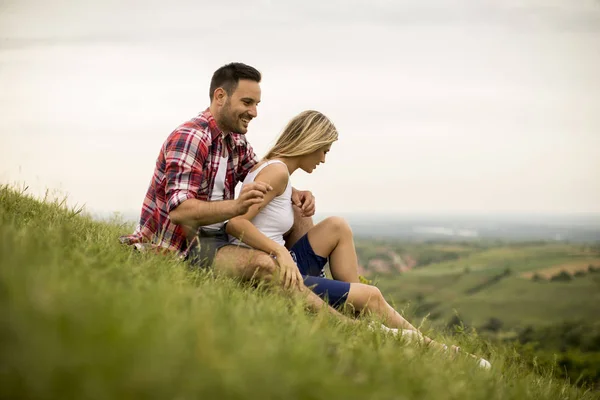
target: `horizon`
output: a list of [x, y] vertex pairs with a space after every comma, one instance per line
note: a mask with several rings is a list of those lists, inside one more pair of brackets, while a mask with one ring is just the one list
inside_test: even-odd
[[[393, 212], [377, 211], [352, 211], [346, 212], [324, 211], [319, 211], [315, 213], [315, 218], [325, 218], [331, 216], [381, 218], [398, 218], [407, 219], [430, 218], [440, 217], [441, 218], [503, 218], [507, 217], [524, 218], [542, 218], [546, 217], [553, 218], [596, 218], [600, 219], [600, 212], [541, 212], [513, 211], [477, 212], [435, 212], [437, 211], [415, 213], [394, 211]], [[116, 214], [121, 214], [130, 216], [139, 214], [141, 210], [117, 211], [91, 211], [84, 207], [86, 212], [92, 215], [103, 217], [110, 216]]]
[[[442, 241], [465, 241], [500, 240], [517, 243], [534, 241], [588, 243], [600, 244], [600, 214], [588, 215], [559, 214], [551, 215], [532, 214], [487, 215], [412, 215], [404, 214], [374, 215], [363, 213], [317, 213], [313, 218], [315, 224], [332, 215], [340, 216], [347, 220], [357, 238], [366, 239], [381, 239], [399, 241], [421, 241], [425, 240]], [[139, 213], [107, 213], [103, 215], [91, 215], [95, 220], [109, 221], [113, 218], [132, 224], [138, 224]]]
[[[447, 225], [458, 227], [486, 226], [491, 223], [497, 226], [514, 226], [529, 227], [533, 226], [542, 227], [547, 227], [548, 229], [559, 228], [591, 230], [600, 232], [600, 213], [560, 213], [550, 214], [514, 213], [446, 214], [432, 213], [424, 214], [390, 213], [386, 214], [382, 213], [344, 212], [340, 213], [318, 212], [313, 217], [313, 221], [317, 223], [328, 217], [337, 216], [344, 218], [354, 227], [361, 227], [371, 229], [376, 229], [383, 226], [391, 226], [410, 225], [414, 227], [441, 227]], [[131, 223], [137, 223], [139, 218], [139, 212], [122, 213], [118, 212], [107, 212], [103, 213], [88, 213], [96, 220], [107, 220], [116, 217]]]

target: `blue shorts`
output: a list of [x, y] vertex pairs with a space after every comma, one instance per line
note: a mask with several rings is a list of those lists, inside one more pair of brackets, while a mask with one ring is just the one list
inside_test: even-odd
[[325, 278], [324, 267], [328, 260], [324, 257], [318, 255], [314, 252], [306, 234], [293, 245], [290, 252], [299, 269], [302, 276], [303, 276], [305, 285], [311, 289], [317, 295], [334, 307], [339, 307], [345, 305], [350, 288], [350, 283]]

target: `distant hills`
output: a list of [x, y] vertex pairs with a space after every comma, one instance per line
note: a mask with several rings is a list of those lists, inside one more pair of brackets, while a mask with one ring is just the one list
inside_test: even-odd
[[359, 215], [345, 215], [351, 225], [356, 236], [372, 238], [392, 238], [404, 240], [445, 240], [468, 241], [486, 239], [497, 239], [515, 241], [555, 241], [578, 242], [600, 242], [600, 215], [596, 214], [588, 215], [492, 215], [486, 216], [468, 215], [450, 216], [446, 215], [434, 216], [407, 216]]
[[[356, 236], [367, 238], [379, 238], [424, 241], [424, 240], [467, 241], [486, 239], [494, 239], [516, 241], [554, 241], [577, 242], [600, 242], [600, 214], [560, 214], [556, 215], [540, 214], [472, 215], [425, 215], [339, 214], [348, 220]], [[137, 221], [139, 215], [136, 211], [119, 214], [123, 220], [133, 223]], [[93, 215], [97, 219], [106, 220], [115, 214], [98, 213]], [[332, 214], [321, 213], [315, 216], [316, 223]]]

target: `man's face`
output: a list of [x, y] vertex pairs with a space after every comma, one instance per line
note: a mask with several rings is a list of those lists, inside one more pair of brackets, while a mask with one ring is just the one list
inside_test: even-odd
[[257, 107], [261, 100], [261, 92], [259, 83], [251, 80], [239, 80], [237, 88], [230, 96], [226, 96], [224, 104], [221, 110], [221, 117], [219, 121], [221, 128], [225, 130], [243, 134], [247, 132], [249, 122], [257, 116]]

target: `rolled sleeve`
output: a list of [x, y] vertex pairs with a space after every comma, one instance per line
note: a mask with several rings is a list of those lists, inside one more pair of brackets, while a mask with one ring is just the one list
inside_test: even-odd
[[208, 153], [208, 145], [202, 138], [201, 133], [191, 129], [186, 129], [178, 132], [167, 142], [164, 149], [165, 159], [165, 170], [166, 188], [165, 193], [167, 201], [168, 213], [176, 208], [187, 199], [196, 198], [201, 184], [204, 172], [203, 165]]
[[174, 191], [172, 195], [168, 199], [167, 205], [168, 207], [168, 211], [170, 212], [177, 208], [183, 202], [188, 199], [196, 198], [195, 194], [189, 191], [178, 190], [180, 191]]

